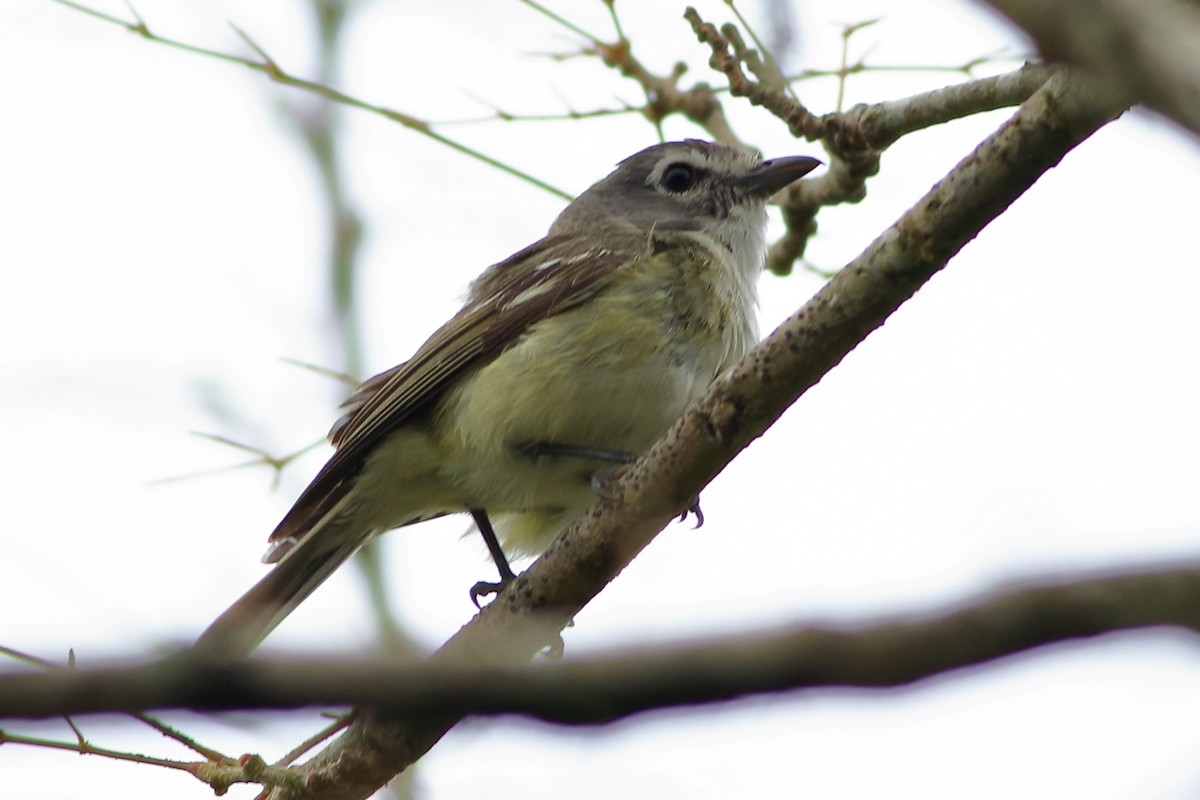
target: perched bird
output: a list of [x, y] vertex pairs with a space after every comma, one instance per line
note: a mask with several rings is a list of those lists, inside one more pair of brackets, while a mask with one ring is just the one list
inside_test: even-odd
[[195, 645], [199, 652], [229, 658], [247, 655], [290, 612], [364, 543], [381, 532], [451, 513], [471, 512], [500, 569], [501, 584], [477, 584], [471, 596], [498, 589], [513, 577], [504, 556], [538, 553], [596, 499], [592, 478], [598, 471], [632, 459], [665, 432], [718, 374], [757, 343], [756, 285], [764, 260], [767, 199], [821, 163], [806, 156], [763, 161], [750, 150], [731, 145], [689, 140], [655, 145], [635, 154], [569, 204], [541, 240], [487, 269], [472, 283], [465, 305], [406, 361], [364, 382], [329, 435], [336, 450], [271, 535], [265, 560], [275, 568], [211, 625]]

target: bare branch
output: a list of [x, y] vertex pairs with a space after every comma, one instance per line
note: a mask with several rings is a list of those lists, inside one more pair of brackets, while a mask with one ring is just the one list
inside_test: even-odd
[[114, 760], [145, 764], [187, 772], [194, 774], [198, 768], [203, 767], [215, 769], [225, 769], [227, 765], [208, 764], [197, 762], [188, 762], [159, 758], [94, 746], [82, 739], [72, 742], [66, 742], [54, 739], [16, 734], [0, 728], [0, 746], [13, 744], [30, 746], [42, 749], [59, 750], [86, 755], [93, 755]]
[[282, 476], [283, 470], [294, 460], [325, 444], [325, 438], [314, 441], [300, 449], [281, 456], [273, 455], [263, 448], [236, 441], [224, 435], [192, 430], [191, 435], [203, 438], [239, 450], [255, 454], [256, 458], [235, 464], [179, 475], [156, 479], [147, 483], [152, 486], [188, 481], [212, 475], [221, 474], [251, 467], [268, 466], [273, 473], [272, 488], [277, 487]]
[[1046, 58], [1076, 65], [1104, 79], [1111, 89], [1154, 109], [1195, 133], [1200, 134], [1200, 71], [1195, 67], [1200, 60], [1200, 4], [1175, 0], [1058, 0], [1048, 3], [1037, 0], [985, 0], [990, 5], [1031, 35]]
[[551, 11], [544, 6], [532, 0], [519, 0], [519, 1], [555, 22], [564, 28], [594, 44], [602, 43], [600, 39], [559, 15]]
[[679, 81], [686, 72], [686, 65], [681, 62], [676, 64], [671, 73], [665, 76], [654, 74], [634, 56], [629, 40], [620, 39], [615, 44], [594, 44], [596, 52], [605, 64], [616, 69], [624, 76], [637, 82], [645, 92], [647, 104], [641, 113], [657, 127], [670, 114], [679, 113], [698, 125], [718, 141], [733, 143], [740, 141], [730, 126], [715, 92], [707, 84], [699, 83], [687, 89], [679, 89]]
[[766, 83], [753, 81], [741, 70], [744, 62], [756, 63], [757, 57], [753, 57], [733, 26], [725, 25], [720, 32], [710, 23], [704, 22], [694, 8], [689, 7], [683, 15], [701, 41], [709, 45], [712, 52], [709, 62], [710, 66], [726, 75], [732, 96], [746, 97], [752, 104], [762, 106], [787, 124], [793, 135], [813, 141], [821, 137], [820, 120], [786, 90], [786, 84], [779, 82]]
[[[143, 713], [129, 712], [131, 717], [195, 752], [211, 762], [216, 763], [233, 764], [233, 760], [218, 751], [203, 745], [191, 737], [153, 717]], [[74, 651], [69, 651], [67, 667], [62, 666], [46, 659], [24, 653], [8, 647], [0, 646], [0, 655], [54, 674], [62, 672], [70, 673], [78, 669]], [[107, 751], [101, 752], [86, 742], [85, 738], [73, 722], [68, 717], [67, 722], [76, 736], [78, 749], [64, 743], [59, 743], [63, 749], [75, 749], [79, 752], [95, 752], [102, 755], [109, 755]], [[172, 766], [186, 762], [171, 762]], [[0, 743], [5, 738], [0, 732]], [[35, 744], [38, 742], [30, 741], [25, 744]]]
[[353, 714], [341, 714], [335, 716], [332, 722], [324, 728], [313, 734], [276, 761], [273, 766], [280, 768], [286, 768], [303, 755], [344, 729], [353, 719]]
[[449, 148], [566, 200], [573, 199], [571, 195], [529, 174], [435, 131], [428, 122], [417, 117], [349, 95], [321, 82], [309, 80], [289, 74], [256, 43], [236, 26], [232, 27], [263, 60], [257, 61], [182, 42], [153, 33], [141, 19], [133, 23], [127, 22], [70, 0], [52, 0], [60, 4], [135, 32], [150, 41], [210, 58], [238, 64], [263, 73], [278, 83], [302, 89], [337, 103], [357, 108], [386, 118], [409, 130], [433, 140]]
[[793, 264], [802, 257], [809, 238], [816, 232], [816, 216], [820, 207], [862, 200], [866, 194], [866, 181], [878, 172], [880, 153], [905, 134], [973, 114], [1015, 105], [1025, 101], [1055, 73], [1055, 68], [1038, 65], [1027, 65], [1019, 70], [999, 76], [975, 80], [897, 100], [853, 107], [847, 111], [823, 116], [820, 121], [825, 142], [834, 155], [824, 175], [798, 183], [784, 192], [782, 206], [786, 232], [769, 250], [765, 267], [778, 276], [790, 273]]
[[839, 149], [884, 149], [906, 134], [975, 114], [1017, 105], [1025, 101], [1055, 73], [1055, 68], [1036, 64], [1030, 64], [1009, 73], [948, 86], [906, 98], [867, 105], [860, 104], [837, 116], [836, 130], [830, 133], [839, 138], [834, 144]]
[[[465, 664], [397, 663], [393, 660], [259, 660], [225, 664], [174, 658], [144, 665], [4, 677], [0, 682], [0, 716], [36, 717], [156, 708], [185, 708], [201, 710], [282, 709], [316, 705], [370, 705], [413, 720], [435, 720], [446, 716], [520, 714], [565, 725], [607, 723], [649, 710], [730, 700], [753, 694], [833, 687], [893, 688], [1048, 645], [1125, 630], [1167, 626], [1200, 633], [1200, 562], [1187, 565], [1032, 584], [1009, 589], [945, 610], [856, 625], [790, 627], [742, 637], [663, 648], [638, 649], [601, 657], [507, 668]], [[345, 721], [340, 719], [313, 739], [334, 733]]]
[[[795, 137], [822, 142], [832, 157], [825, 175], [801, 182], [787, 191], [784, 203], [785, 236], [771, 247], [766, 268], [778, 275], [789, 273], [816, 229], [815, 215], [821, 206], [860, 201], [866, 194], [866, 181], [878, 172], [881, 152], [907, 133], [977, 113], [1025, 102], [1053, 73], [1053, 69], [1031, 65], [1006, 75], [976, 80], [894, 101], [855, 107], [818, 116], [805, 107], [745, 43], [735, 27], [727, 24], [720, 29], [702, 19], [692, 7], [684, 14], [699, 39], [711, 48], [710, 65], [728, 76], [730, 92], [768, 110], [786, 124]], [[844, 38], [874, 21], [847, 26]], [[843, 80], [849, 68], [844, 64], [838, 75]], [[743, 65], [754, 73], [756, 80], [746, 76]]]

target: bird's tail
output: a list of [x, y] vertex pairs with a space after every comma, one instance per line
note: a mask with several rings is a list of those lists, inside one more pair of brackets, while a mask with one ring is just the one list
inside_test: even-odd
[[295, 545], [270, 572], [216, 619], [201, 635], [193, 647], [193, 652], [205, 658], [236, 659], [248, 656], [274, 628], [371, 537], [373, 530], [330, 530], [327, 525], [318, 535], [312, 535]]

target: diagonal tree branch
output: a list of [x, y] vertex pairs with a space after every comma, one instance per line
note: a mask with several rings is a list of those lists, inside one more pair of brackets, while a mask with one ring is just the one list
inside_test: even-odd
[[[535, 564], [432, 657], [435, 664], [517, 665], [556, 641], [558, 632], [731, 460], [942, 267], [974, 236], [1074, 147], [1121, 111], [1122, 104], [1079, 76], [1060, 74], [1050, 80], [1003, 126], [971, 154], [734, 369], [711, 386], [704, 399], [611, 487], [611, 499], [600, 503], [560, 537]], [[426, 752], [462, 715], [452, 711], [437, 719], [406, 719], [375, 709], [363, 709], [345, 733], [300, 768], [309, 774], [308, 791], [283, 790], [277, 800], [305, 797], [364, 798]]]

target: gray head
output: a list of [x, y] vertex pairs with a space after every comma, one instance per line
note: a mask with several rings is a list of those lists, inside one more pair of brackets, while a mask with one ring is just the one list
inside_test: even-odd
[[583, 193], [561, 213], [550, 230], [551, 235], [587, 230], [609, 222], [632, 225], [643, 230], [705, 232], [736, 255], [757, 242], [758, 248], [754, 255], [760, 259], [766, 219], [765, 204], [773, 194], [815, 168], [821, 162], [809, 157], [794, 157], [763, 161], [754, 151], [738, 146], [691, 139], [654, 145], [622, 161], [615, 171]]

